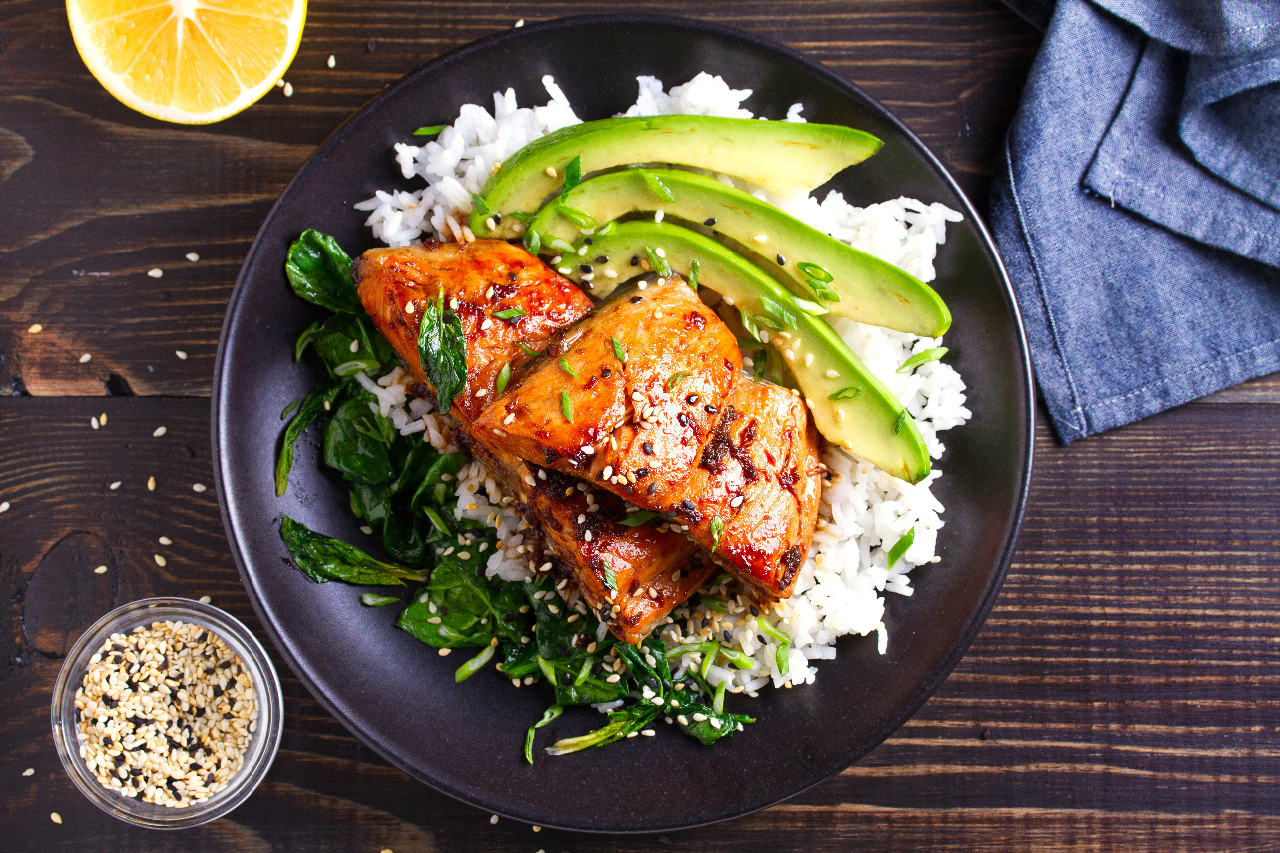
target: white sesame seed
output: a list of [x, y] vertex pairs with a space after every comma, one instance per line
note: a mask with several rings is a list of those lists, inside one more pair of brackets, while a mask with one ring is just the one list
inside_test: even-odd
[[90, 419], [91, 428], [95, 430], [99, 429], [100, 424], [98, 418], [95, 416]]
[[327, 67], [333, 69], [336, 65], [336, 59], [334, 55], [329, 55], [327, 62]]
[[85, 353], [80, 356], [79, 361], [81, 364], [88, 363], [92, 359], [92, 355], [89, 353]]
[[839, 373], [833, 369], [829, 369], [825, 372], [825, 376], [830, 379], [834, 379], [839, 378]]
[[744, 496], [737, 496], [730, 501], [730, 505], [735, 508], [741, 506], [744, 501]]
[[199, 602], [205, 604], [211, 604], [212, 600], [211, 596], [207, 595], [203, 595], [198, 600]]
[[792, 350], [788, 349], [783, 351], [784, 358], [789, 361], [793, 361], [795, 357], [795, 354]]
[[35, 774], [34, 768], [28, 768], [23, 771], [21, 775], [25, 777], [29, 777]]
[[615, 673], [606, 678], [606, 683], [617, 683], [620, 679], [620, 675]]
[[588, 248], [586, 244], [577, 250], [577, 255], [581, 256], [585, 256]]
[[753, 240], [758, 243], [763, 243], [767, 242], [768, 238], [766, 234], [758, 234], [753, 236]]
[[568, 275], [572, 273], [572, 268], [562, 266], [558, 268], [558, 272], [563, 275]]
[[207, 486], [201, 483], [195, 483], [192, 487], [195, 492], [199, 493], [203, 493], [207, 491]]
[[555, 178], [557, 177], [557, 173], [554, 167], [548, 166], [544, 172], [550, 177]]
[[159, 544], [166, 546], [172, 545], [173, 541], [169, 537], [165, 536], [160, 536], [158, 539]]
[[612, 279], [616, 279], [618, 275], [614, 270], [610, 269], [605, 269], [604, 274], [607, 278]]
[[451, 648], [440, 648], [438, 651], [439, 656], [447, 656], [451, 652]]
[[158, 268], [153, 268], [148, 271], [147, 276], [157, 279], [162, 277], [164, 273], [162, 269]]
[[284, 84], [283, 78], [276, 80], [274, 84], [275, 88], [281, 88]]
[[358, 352], [359, 348], [359, 341], [353, 339], [349, 345], [348, 349], [352, 353]]
[[459, 300], [455, 297], [451, 297], [449, 301], [449, 305], [451, 309], [455, 311], [458, 310], [459, 304]]
[[844, 410], [840, 408], [835, 408], [835, 417], [838, 422], [842, 422], [845, 420], [846, 414]]
[[28, 329], [28, 333], [33, 334], [37, 334], [43, 331], [43, 327], [40, 323], [36, 323], [31, 325]]
[[99, 565], [93, 570], [95, 574], [104, 574], [108, 571], [108, 567], [105, 565]]
[[200, 259], [200, 255], [194, 251], [186, 254], [187, 259], [192, 262], [198, 262]]
[[660, 258], [666, 258], [665, 250], [660, 247], [655, 250], [655, 254]]
[[109, 485], [109, 489], [114, 491], [119, 489], [122, 484], [122, 481], [114, 481]]
[[291, 97], [294, 91], [292, 86], [290, 82], [285, 82], [283, 86], [283, 95], [286, 97]]
[[62, 818], [58, 812], [52, 812], [50, 815], [50, 819], [56, 824], [62, 825]]
[[[656, 735], [656, 731], [652, 729], [645, 729], [640, 732], [641, 736], [652, 737]], [[655, 697], [658, 701], [654, 704], [661, 704], [662, 701], [660, 697]]]
[[663, 219], [664, 215], [664, 211], [659, 210], [654, 213], [654, 219], [655, 223], [661, 223]]
[[156, 477], [152, 476], [148, 478], [147, 487], [149, 491], [154, 491], [156, 488]]
[[167, 564], [167, 560], [162, 555], [158, 554], [154, 554], [153, 557], [156, 564], [161, 567], [165, 567]]
[[[495, 814], [491, 816], [489, 821], [491, 825], [495, 825], [498, 823], [499, 819], [498, 815]], [[548, 170], [550, 172], [554, 171], [549, 167]]]
[[607, 480], [611, 478], [613, 471], [612, 465], [606, 466], [602, 473], [603, 477]]
[[163, 437], [167, 432], [167, 428], [164, 426], [160, 426], [153, 431], [153, 437]]

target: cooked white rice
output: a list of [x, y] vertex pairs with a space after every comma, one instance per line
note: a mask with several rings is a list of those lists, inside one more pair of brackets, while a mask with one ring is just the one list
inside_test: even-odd
[[[885, 594], [912, 595], [911, 569], [940, 560], [934, 552], [943, 509], [930, 490], [942, 472], [937, 468], [920, 484], [910, 485], [829, 445], [823, 458], [834, 477], [824, 488], [817, 531], [791, 597], [760, 616], [791, 638], [788, 675], [780, 674], [776, 660], [777, 643], [759, 629], [751, 602], [737, 582], [727, 582], [713, 591], [728, 605], [729, 613], [699, 608], [666, 627], [661, 636], [670, 645], [714, 639], [739, 649], [754, 660], [752, 669], [712, 666], [707, 674], [712, 685], [726, 680], [729, 691], [753, 694], [765, 685], [788, 686], [814, 682], [817, 672], [810, 661], [835, 657], [838, 636], [876, 634], [879, 653], [886, 652], [888, 637], [883, 621]], [[544, 107], [518, 108], [513, 90], [495, 94], [493, 114], [477, 105], [464, 105], [456, 122], [425, 146], [397, 145], [395, 155], [405, 177], [421, 177], [427, 186], [413, 192], [382, 192], [355, 207], [371, 212], [367, 222], [378, 240], [399, 247], [427, 237], [449, 240], [465, 238], [472, 192], [479, 192], [495, 165], [536, 137], [580, 121], [550, 76], [542, 78], [551, 99]], [[937, 247], [945, 241], [945, 224], [962, 220], [960, 214], [943, 206], [902, 198], [860, 208], [849, 205], [837, 191], [820, 201], [809, 196], [782, 199], [735, 180], [737, 184], [834, 237], [892, 263], [924, 281], [932, 281]], [[911, 355], [940, 345], [941, 339], [923, 338], [837, 318], [832, 325], [875, 375], [898, 397], [915, 419], [934, 460], [945, 451], [936, 434], [964, 423], [972, 414], [965, 408], [965, 385], [952, 366], [934, 360], [905, 375], [895, 371]], [[488, 573], [510, 580], [525, 579], [540, 558], [524, 550], [526, 524], [500, 486], [479, 462], [472, 462], [458, 475], [456, 517], [477, 519], [497, 530], [500, 547], [488, 561]], [[704, 73], [666, 92], [656, 78], [640, 77], [638, 100], [623, 115], [691, 114], [754, 117], [741, 103], [752, 91], [731, 89], [722, 78]], [[399, 368], [377, 383], [362, 377], [361, 381], [378, 399], [379, 410], [404, 434], [420, 431], [437, 449], [452, 450], [449, 419], [406, 394]], [[888, 550], [913, 527], [914, 542], [894, 567], [888, 568]], [[794, 104], [784, 120], [803, 121], [801, 104]], [[691, 653], [678, 662], [684, 666], [699, 666], [700, 654]]]

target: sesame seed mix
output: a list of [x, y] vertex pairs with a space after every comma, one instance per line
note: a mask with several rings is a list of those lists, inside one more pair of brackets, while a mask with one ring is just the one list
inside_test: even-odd
[[257, 727], [258, 706], [252, 680], [238, 656], [218, 637], [200, 625], [178, 621], [159, 621], [110, 636], [93, 657], [76, 696], [81, 758], [102, 785], [126, 797], [177, 808], [187, 807], [221, 791], [243, 766], [243, 756]]

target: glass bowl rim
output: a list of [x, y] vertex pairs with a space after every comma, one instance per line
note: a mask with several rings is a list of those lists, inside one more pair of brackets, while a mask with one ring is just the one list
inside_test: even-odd
[[[55, 682], [50, 715], [55, 746], [66, 772], [78, 789], [99, 809], [127, 823], [157, 829], [178, 829], [200, 825], [224, 816], [242, 804], [256, 789], [275, 759], [282, 733], [283, 696], [279, 678], [262, 644], [240, 620], [218, 607], [188, 598], [165, 596], [135, 600], [109, 611], [86, 629], [67, 652]], [[238, 655], [251, 678], [259, 706], [259, 720], [244, 756], [244, 764], [222, 791], [184, 808], [161, 806], [122, 796], [103, 786], [80, 758], [73, 702], [89, 660], [112, 633], [124, 633], [141, 624], [167, 620], [198, 623], [219, 637]]]

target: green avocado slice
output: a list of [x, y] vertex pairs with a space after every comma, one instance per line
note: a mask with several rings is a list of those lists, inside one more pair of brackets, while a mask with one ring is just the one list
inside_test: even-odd
[[703, 116], [673, 115], [635, 118], [612, 118], [566, 127], [531, 142], [507, 159], [475, 198], [469, 225], [475, 236], [508, 239], [519, 236], [523, 229], [513, 213], [535, 213], [550, 194], [561, 186], [569, 164], [580, 156], [581, 175], [635, 163], [671, 163], [714, 170], [744, 179], [780, 195], [790, 196], [813, 190], [841, 170], [876, 153], [883, 143], [871, 134], [844, 126]]
[[870, 373], [829, 324], [805, 311], [806, 302], [797, 300], [775, 280], [746, 259], [712, 239], [684, 227], [645, 219], [618, 224], [583, 240], [559, 264], [560, 271], [596, 291], [595, 282], [621, 282], [646, 271], [656, 260], [660, 273], [678, 272], [689, 278], [696, 263], [697, 284], [714, 291], [739, 310], [749, 333], [772, 329], [771, 340], [784, 342], [780, 348], [823, 437], [902, 479], [915, 484], [930, 473], [929, 453], [913, 419], [882, 383]]
[[892, 264], [858, 250], [798, 220], [756, 197], [706, 176], [682, 170], [637, 168], [603, 174], [582, 182], [562, 202], [554, 200], [545, 205], [529, 227], [538, 233], [544, 246], [557, 237], [571, 243], [595, 223], [605, 224], [632, 212], [659, 212], [705, 226], [743, 246], [798, 296], [820, 300], [831, 313], [865, 323], [930, 337], [939, 337], [948, 330], [952, 316], [944, 302], [931, 287]]

